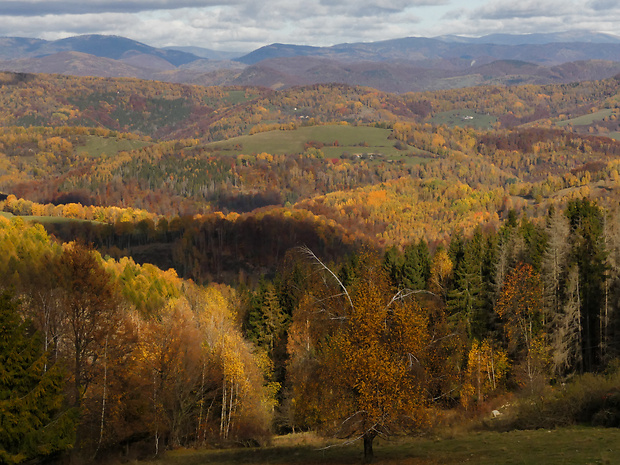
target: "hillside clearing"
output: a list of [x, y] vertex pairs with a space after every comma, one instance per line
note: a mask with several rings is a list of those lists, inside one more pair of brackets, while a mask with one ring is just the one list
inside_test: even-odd
[[429, 121], [434, 124], [441, 125], [445, 125], [451, 127], [472, 127], [476, 129], [484, 129], [482, 130], [492, 129], [493, 125], [497, 122], [497, 118], [490, 115], [477, 113], [473, 111], [464, 109], [458, 109], [439, 113], [432, 117]]
[[594, 123], [612, 115], [614, 111], [613, 109], [604, 109], [595, 112], [578, 117], [570, 119], [555, 122], [556, 126], [562, 127], [566, 126], [570, 124], [574, 126], [590, 125]]
[[107, 156], [111, 156], [121, 151], [130, 151], [136, 149], [143, 148], [151, 143], [139, 140], [119, 139], [110, 137], [90, 136], [86, 136], [84, 143], [76, 148], [77, 153], [85, 153], [90, 157], [98, 157], [103, 155]]
[[[327, 157], [337, 158], [346, 152], [354, 154], [371, 153], [383, 153], [386, 157], [396, 156], [401, 153], [394, 147], [394, 142], [388, 138], [392, 130], [366, 126], [324, 125], [304, 127], [288, 131], [276, 130], [232, 138], [222, 142], [209, 143], [205, 146], [233, 155], [260, 153], [281, 154], [300, 153], [304, 151], [304, 145], [308, 142], [318, 142], [326, 145], [322, 149]], [[332, 145], [337, 141], [337, 146]]]

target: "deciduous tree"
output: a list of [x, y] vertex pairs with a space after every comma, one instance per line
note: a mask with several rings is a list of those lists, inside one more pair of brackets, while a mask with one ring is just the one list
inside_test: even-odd
[[[365, 461], [371, 461], [373, 456], [373, 440], [379, 435], [389, 435], [397, 431], [420, 428], [424, 425], [422, 408], [428, 401], [426, 387], [429, 382], [427, 362], [441, 343], [438, 335], [429, 331], [429, 318], [416, 302], [404, 290], [394, 295], [387, 273], [379, 260], [372, 253], [361, 256], [355, 275], [356, 279], [346, 288], [335, 274], [314, 256], [327, 279], [333, 280], [337, 285], [328, 288], [322, 298], [313, 301], [314, 315], [323, 315], [309, 324], [324, 324], [326, 329], [316, 341], [315, 350], [317, 363], [313, 365], [318, 382], [310, 394], [321, 400], [314, 404], [320, 427], [334, 435], [363, 440]], [[306, 330], [306, 338], [311, 337]]]

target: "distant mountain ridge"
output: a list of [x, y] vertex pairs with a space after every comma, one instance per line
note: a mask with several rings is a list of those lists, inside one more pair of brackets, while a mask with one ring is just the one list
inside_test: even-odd
[[62, 52], [79, 52], [103, 58], [108, 58], [118, 60], [128, 53], [139, 53], [163, 59], [176, 67], [191, 62], [201, 58], [193, 54], [183, 51], [159, 49], [127, 38], [116, 36], [92, 35], [83, 35], [52, 41], [48, 41], [37, 39], [13, 38], [0, 38], [0, 59], [31, 58], [39, 58]]
[[[329, 47], [315, 47], [286, 44], [273, 44], [262, 47], [235, 60], [250, 65], [255, 64], [266, 59], [302, 56], [310, 56], [351, 62], [360, 61], [379, 61], [402, 60], [422, 64], [444, 59], [481, 60], [487, 63], [496, 60], [520, 60], [549, 65], [555, 65], [571, 61], [597, 59], [620, 61], [620, 38], [609, 36], [609, 42], [600, 42], [605, 36], [592, 36], [589, 41], [552, 41], [570, 37], [547, 34], [532, 35], [528, 40], [509, 35], [498, 35], [472, 39], [456, 36], [445, 36], [441, 38], [410, 37], [377, 42], [363, 43], [339, 44]], [[489, 42], [496, 39], [497, 43]]]
[[517, 84], [547, 84], [607, 78], [620, 73], [620, 36], [583, 31], [521, 35], [495, 34], [483, 37], [466, 37], [450, 35], [435, 38], [411, 37], [364, 43], [344, 43], [327, 47], [287, 44], [270, 44], [246, 54], [216, 51], [203, 47], [175, 47], [157, 48], [124, 37], [96, 35], [79, 36], [53, 41], [14, 37], [0, 38], [0, 70], [31, 73], [52, 73], [82, 76], [125, 77], [203, 85], [237, 85], [260, 86], [278, 89], [300, 85], [323, 83], [340, 83], [372, 87], [389, 92], [402, 92], [443, 89], [486, 84], [512, 85]]
[[551, 33], [511, 34], [503, 34], [499, 33], [478, 37], [469, 37], [454, 35], [447, 35], [435, 37], [435, 39], [442, 40], [448, 42], [455, 42], [479, 44], [487, 43], [499, 45], [528, 45], [558, 43], [573, 43], [577, 42], [590, 43], [609, 44], [620, 43], [620, 37], [611, 34], [601, 33], [595, 33], [587, 31], [567, 31], [569, 32]]

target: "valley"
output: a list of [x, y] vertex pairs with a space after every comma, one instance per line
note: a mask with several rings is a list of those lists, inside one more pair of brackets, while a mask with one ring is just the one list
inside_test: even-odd
[[[0, 449], [8, 464], [47, 457], [112, 463], [157, 457], [157, 463], [277, 461], [292, 450], [303, 464], [331, 458], [349, 464], [374, 453], [386, 463], [454, 463], [474, 453], [480, 463], [499, 463], [497, 454], [513, 452], [522, 440], [559, 449], [584, 433], [584, 460], [613, 460], [614, 452], [592, 456], [599, 444], [610, 444], [620, 417], [618, 390], [620, 263], [620, 79], [608, 64], [609, 76], [574, 82], [482, 80], [472, 87], [390, 92], [365, 85], [331, 83], [207, 86], [122, 77], [0, 72], [0, 320], [2, 329], [0, 395], [19, 385], [19, 396], [0, 397], [21, 427], [10, 430], [12, 448]], [[344, 441], [318, 458], [298, 437], [321, 446]], [[159, 59], [194, 63], [188, 53], [158, 52]], [[303, 52], [329, 55], [307, 60], [308, 65], [345, 51], [334, 48]], [[500, 434], [508, 442], [498, 450], [483, 452]], [[290, 48], [271, 47], [261, 53], [292, 53]], [[372, 47], [357, 46], [356, 53], [368, 56]], [[501, 418], [489, 422], [490, 412], [497, 409]]]

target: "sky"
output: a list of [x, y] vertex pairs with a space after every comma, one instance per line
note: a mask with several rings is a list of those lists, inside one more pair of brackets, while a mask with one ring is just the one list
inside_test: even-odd
[[324, 46], [342, 43], [367, 42], [414, 36], [433, 37], [448, 34], [480, 36], [492, 33], [524, 34], [538, 32], [563, 32], [569, 30], [587, 30], [620, 35], [620, 5], [617, 0], [301, 0], [0, 0], [0, 37], [32, 37], [50, 40], [85, 34], [119, 35], [157, 47], [170, 46], [195, 46], [227, 51], [248, 52], [272, 43]]

